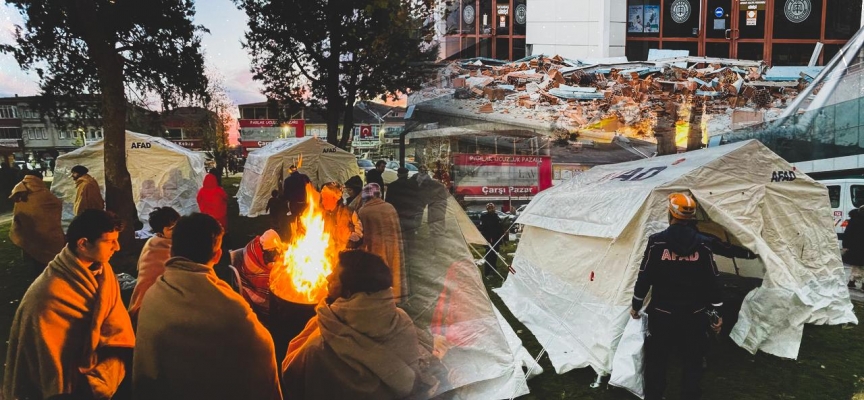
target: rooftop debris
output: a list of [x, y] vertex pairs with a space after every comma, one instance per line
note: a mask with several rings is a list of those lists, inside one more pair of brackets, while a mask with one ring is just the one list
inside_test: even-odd
[[[671, 52], [668, 56], [675, 57], [642, 62], [624, 62], [620, 59], [587, 61], [572, 60], [559, 56], [534, 56], [511, 62], [487, 59], [472, 59], [453, 62], [440, 70], [436, 81], [412, 95], [415, 104], [435, 99], [443, 100], [443, 106], [467, 112], [502, 115], [514, 120], [550, 123], [557, 135], [570, 137], [593, 132], [604, 132], [610, 136], [619, 135], [658, 142], [661, 155], [673, 152], [682, 147], [692, 149], [706, 145], [711, 132], [718, 133], [736, 128], [768, 119], [777, 114], [820, 72], [820, 67], [776, 67], [770, 70], [762, 61], [753, 61], [682, 56], [677, 52]], [[665, 53], [653, 53], [653, 57], [662, 57]]]

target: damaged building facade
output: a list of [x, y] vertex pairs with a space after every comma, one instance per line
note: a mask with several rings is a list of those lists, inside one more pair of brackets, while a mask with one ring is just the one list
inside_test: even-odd
[[808, 65], [817, 43], [821, 43], [814, 65], [825, 65], [861, 26], [862, 0], [509, 0], [442, 0], [439, 15], [439, 30], [442, 46], [442, 58], [451, 60], [478, 57], [512, 60], [539, 54], [556, 54], [573, 59], [595, 59], [626, 56], [628, 60], [647, 60], [650, 49], [681, 50], [692, 56], [763, 60], [769, 65]]
[[[436, 124], [409, 134], [416, 150], [415, 159], [443, 170], [453, 183], [453, 192], [481, 201], [485, 198], [526, 200], [556, 180], [562, 180], [592, 166], [687, 151], [720, 144], [724, 133], [776, 119], [822, 71], [824, 67], [769, 67], [760, 61], [681, 56], [660, 50], [653, 61], [600, 63], [557, 56], [534, 56], [511, 62], [479, 58], [452, 62], [440, 70], [436, 78], [423, 89], [412, 94], [409, 101], [417, 108], [417, 120]], [[487, 164], [463, 163], [465, 154], [535, 156], [537, 184], [522, 183], [526, 166], [503, 157], [473, 157]], [[497, 182], [485, 181], [486, 185], [477, 185], [477, 174], [496, 175]], [[480, 192], [484, 186], [496, 196]]]

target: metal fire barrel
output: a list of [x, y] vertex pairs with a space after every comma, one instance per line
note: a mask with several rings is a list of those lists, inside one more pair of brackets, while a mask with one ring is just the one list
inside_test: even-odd
[[315, 314], [315, 308], [316, 304], [303, 304], [293, 302], [283, 299], [271, 292], [270, 297], [270, 305], [269, 326], [270, 332], [273, 338], [276, 352], [277, 361], [280, 365], [286, 354], [289, 343], [295, 337], [302, 332], [308, 322]]

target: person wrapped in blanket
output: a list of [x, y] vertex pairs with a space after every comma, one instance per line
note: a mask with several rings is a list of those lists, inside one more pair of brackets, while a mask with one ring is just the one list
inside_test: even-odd
[[270, 291], [269, 286], [270, 273], [275, 266], [281, 265], [284, 257], [284, 251], [283, 244], [278, 233], [271, 229], [252, 239], [244, 248], [231, 251], [231, 263], [237, 270], [242, 286], [241, 295], [250, 305], [264, 326], [268, 325]]
[[392, 290], [393, 278], [389, 268], [379, 256], [360, 250], [350, 250], [339, 253], [339, 261], [328, 279], [328, 297], [316, 306], [316, 316], [310, 320], [303, 331], [291, 341], [282, 366], [284, 392], [289, 399], [399, 399], [428, 398], [434, 393], [438, 381], [428, 373], [427, 368], [431, 354], [420, 345], [417, 331], [410, 317], [395, 304]]
[[354, 249], [360, 246], [363, 236], [363, 228], [356, 212], [341, 201], [343, 197], [343, 190], [337, 183], [331, 182], [322, 186], [320, 200], [322, 210], [326, 228], [330, 235], [331, 248], [335, 249], [339, 251], [347, 249]]
[[125, 224], [113, 214], [102, 210], [88, 209], [83, 211], [73, 219], [67, 231], [65, 246], [27, 290], [17, 310], [11, 327], [5, 364], [5, 374], [0, 398], [11, 399], [83, 398], [92, 399], [108, 399], [114, 395], [127, 373], [135, 341], [131, 320], [121, 300], [119, 284], [109, 261], [115, 252], [120, 249], [118, 237]]

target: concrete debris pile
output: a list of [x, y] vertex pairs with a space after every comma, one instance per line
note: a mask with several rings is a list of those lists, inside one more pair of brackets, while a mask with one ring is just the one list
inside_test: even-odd
[[665, 136], [671, 146], [697, 148], [705, 144], [710, 134], [761, 122], [777, 113], [818, 74], [820, 67], [782, 67], [775, 73], [759, 61], [688, 57], [641, 62], [586, 62], [560, 57], [535, 56], [512, 62], [484, 59], [476, 59], [453, 62], [440, 71], [437, 81], [414, 95], [416, 103], [443, 97], [453, 98], [450, 106], [480, 114], [510, 114], [519, 119], [548, 122], [556, 133], [563, 135], [602, 133], [622, 135], [662, 143]]

